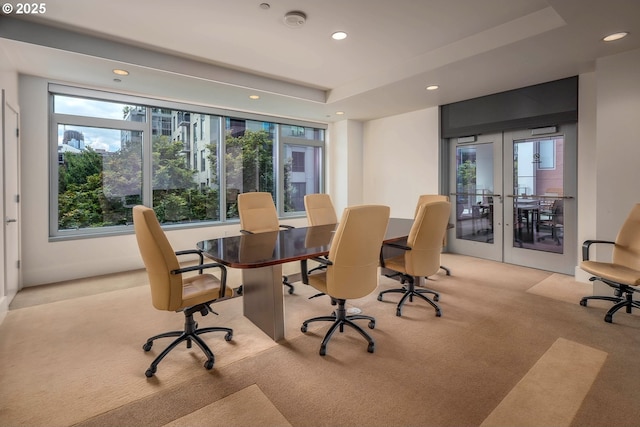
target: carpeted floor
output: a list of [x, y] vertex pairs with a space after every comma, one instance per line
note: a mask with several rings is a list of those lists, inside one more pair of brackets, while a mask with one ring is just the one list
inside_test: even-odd
[[[203, 369], [204, 358], [197, 347], [175, 349], [159, 366], [156, 376], [148, 380], [143, 373], [158, 349], [145, 354], [140, 347], [148, 335], [182, 327], [179, 315], [153, 310], [146, 285], [110, 290], [98, 287], [91, 294], [44, 297], [54, 302], [38, 303], [35, 294], [19, 308], [13, 307], [0, 327], [0, 425], [55, 426], [203, 426], [207, 425], [246, 426], [474, 426], [478, 425], [559, 426], [637, 426], [640, 413], [634, 399], [640, 373], [634, 368], [640, 337], [640, 316], [618, 313], [612, 325], [602, 321], [608, 303], [594, 303], [587, 307], [578, 306], [579, 296], [591, 293], [591, 286], [558, 274], [445, 253], [442, 263], [452, 269], [452, 277], [441, 272], [427, 281], [427, 286], [440, 292], [443, 317], [437, 319], [432, 308], [418, 299], [404, 307], [402, 318], [394, 315], [398, 295], [389, 295], [380, 303], [376, 293], [350, 303], [377, 318], [376, 328], [370, 332], [376, 341], [376, 352], [367, 354], [365, 340], [349, 329], [333, 335], [324, 358], [317, 353], [328, 324], [315, 323], [305, 335], [299, 330], [302, 320], [333, 310], [326, 297], [307, 300], [314, 290], [298, 282], [295, 295], [285, 295], [286, 340], [275, 344], [241, 315], [241, 300], [237, 298], [214, 305], [220, 316], [207, 316], [198, 320], [201, 326], [217, 324], [234, 327], [234, 340], [226, 343], [220, 333], [204, 336], [217, 356], [213, 371]], [[396, 281], [381, 277], [379, 290], [398, 286]]]

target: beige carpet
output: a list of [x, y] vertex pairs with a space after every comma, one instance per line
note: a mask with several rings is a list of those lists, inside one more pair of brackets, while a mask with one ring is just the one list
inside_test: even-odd
[[165, 427], [241, 427], [252, 425], [261, 426], [292, 426], [255, 384], [248, 387], [165, 425]]
[[[402, 317], [395, 316], [396, 297], [389, 295], [383, 303], [376, 300], [377, 293], [351, 303], [377, 318], [376, 328], [369, 331], [376, 341], [375, 354], [366, 353], [366, 342], [352, 330], [334, 334], [325, 357], [318, 356], [319, 344], [329, 324], [318, 323], [304, 335], [298, 330], [303, 319], [332, 311], [327, 298], [307, 299], [312, 290], [298, 283], [295, 296], [285, 295], [287, 340], [276, 345], [242, 316], [239, 298], [215, 305], [221, 316], [208, 316], [199, 323], [231, 325], [236, 332], [232, 344], [213, 333], [205, 337], [217, 356], [213, 371], [203, 369], [204, 358], [198, 349], [176, 348], [160, 365], [155, 378], [145, 379], [144, 371], [154, 355], [144, 353], [140, 347], [148, 335], [182, 326], [177, 314], [155, 312], [148, 302], [146, 287], [137, 287], [12, 310], [0, 329], [0, 425], [57, 426], [131, 426], [194, 425], [411, 426], [536, 425], [571, 426], [637, 425], [640, 414], [632, 392], [640, 381], [635, 365], [640, 341], [640, 316], [618, 313], [610, 325], [602, 320], [606, 308], [579, 306], [573, 289], [583, 286], [561, 275], [445, 253], [443, 263], [452, 269], [452, 277], [439, 273], [425, 284], [441, 293], [442, 318], [435, 318], [433, 308], [417, 300], [405, 306]], [[382, 277], [379, 289], [398, 286], [397, 282]], [[246, 400], [256, 401], [248, 411]]]

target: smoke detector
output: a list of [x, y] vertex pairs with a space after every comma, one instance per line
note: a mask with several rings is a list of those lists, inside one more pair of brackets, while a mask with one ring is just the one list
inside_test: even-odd
[[294, 28], [298, 28], [303, 26], [306, 22], [306, 14], [300, 11], [290, 11], [284, 15], [284, 23], [289, 27]]

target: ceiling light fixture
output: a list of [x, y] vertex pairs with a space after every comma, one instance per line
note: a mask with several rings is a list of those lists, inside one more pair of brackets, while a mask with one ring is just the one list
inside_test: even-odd
[[288, 27], [293, 28], [298, 28], [303, 26], [306, 22], [306, 13], [299, 11], [290, 11], [284, 15], [284, 22]]
[[260, 98], [260, 96], [256, 95], [250, 95], [249, 98], [253, 100], [256, 100]]
[[342, 111], [338, 111], [334, 114], [339, 115], [343, 115], [346, 114]]
[[440, 87], [437, 85], [431, 85], [426, 87], [426, 90], [433, 91], [431, 90], [436, 90]]
[[611, 34], [607, 36], [602, 39], [603, 41], [608, 42], [615, 41], [623, 38], [627, 36], [628, 34], [628, 32], [619, 32], [617, 33]]
[[342, 31], [336, 31], [338, 32], [334, 32], [331, 37], [335, 40], [342, 40], [346, 38], [347, 38], [347, 33]]
[[121, 69], [112, 69], [113, 73], [117, 75], [125, 76], [129, 75], [129, 72], [127, 70]]
[[268, 3], [261, 3], [260, 6], [261, 9], [266, 10], [270, 9], [270, 4]]

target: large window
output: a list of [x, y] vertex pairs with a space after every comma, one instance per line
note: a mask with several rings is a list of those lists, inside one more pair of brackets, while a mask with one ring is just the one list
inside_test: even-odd
[[54, 237], [106, 234], [131, 231], [131, 207], [141, 204], [153, 207], [161, 223], [181, 226], [237, 220], [237, 194], [250, 191], [266, 191], [272, 194], [281, 216], [303, 215], [303, 194], [323, 191], [324, 129], [304, 123], [281, 124], [258, 117], [229, 117], [213, 109], [55, 85], [51, 85], [50, 92], [52, 109], [50, 235]]

